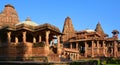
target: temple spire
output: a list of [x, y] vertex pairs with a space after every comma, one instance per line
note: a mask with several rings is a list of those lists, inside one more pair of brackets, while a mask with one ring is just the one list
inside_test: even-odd
[[98, 22], [98, 25], [97, 23], [95, 31], [102, 35], [106, 35], [105, 34], [101, 26], [100, 22]]
[[3, 10], [0, 14], [0, 26], [7, 25], [7, 26], [10, 25], [14, 25], [18, 23], [19, 23], [19, 18], [17, 13], [14, 7], [15, 6], [10, 5], [12, 4], [9, 4], [5, 5], [5, 6]]
[[65, 20], [62, 33], [66, 35], [63, 35], [62, 38], [63, 43], [64, 41], [68, 41], [70, 39], [74, 36], [75, 32], [72, 22], [71, 18], [68, 16], [69, 17], [65, 18]]
[[71, 18], [68, 16], [69, 17], [65, 18], [64, 26], [63, 27], [63, 31], [61, 32], [65, 33], [70, 32], [75, 32], [72, 22]]

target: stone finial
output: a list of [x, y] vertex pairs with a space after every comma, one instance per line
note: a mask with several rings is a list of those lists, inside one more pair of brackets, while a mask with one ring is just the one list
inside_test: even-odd
[[67, 18], [67, 19], [71, 19], [68, 15]]
[[31, 21], [30, 17], [26, 17], [28, 18], [24, 21]]
[[14, 6], [10, 5], [12, 4], [8, 4], [4, 6], [6, 7], [10, 7], [14, 9], [15, 9]]

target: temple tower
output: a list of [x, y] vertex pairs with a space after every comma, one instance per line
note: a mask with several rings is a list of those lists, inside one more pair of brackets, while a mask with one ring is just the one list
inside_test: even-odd
[[6, 4], [4, 9], [0, 14], [0, 27], [4, 25], [5, 26], [6, 24], [6, 26], [10, 25], [14, 25], [19, 22], [19, 18], [17, 13], [14, 7], [15, 6], [13, 6], [9, 4], [7, 4], [7, 6]]
[[65, 18], [65, 20], [62, 33], [64, 34], [62, 37], [62, 42], [66, 42], [72, 38], [75, 34], [75, 31], [73, 26], [72, 21], [70, 17], [66, 17], [68, 18]]
[[98, 21], [98, 25], [97, 23], [95, 31], [99, 33], [100, 35], [105, 36], [105, 34], [102, 28], [100, 23]]

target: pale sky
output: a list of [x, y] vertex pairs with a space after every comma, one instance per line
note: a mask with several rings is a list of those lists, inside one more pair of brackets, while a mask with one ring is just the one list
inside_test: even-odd
[[74, 26], [75, 30], [79, 31], [82, 30], [88, 29], [92, 29], [94, 30], [98, 21], [100, 22], [105, 33], [109, 34], [110, 38], [112, 36], [111, 32], [113, 31], [111, 30], [118, 29], [116, 30], [120, 31], [120, 0], [0, 0], [0, 11], [2, 11], [4, 7], [4, 5], [9, 4], [13, 5], [15, 8], [19, 16], [20, 21], [24, 21], [27, 17], [30, 17], [32, 21], [33, 21], [39, 24], [49, 23], [58, 27], [61, 31], [62, 32], [64, 21], [67, 16], [69, 16], [72, 20], [72, 22]]

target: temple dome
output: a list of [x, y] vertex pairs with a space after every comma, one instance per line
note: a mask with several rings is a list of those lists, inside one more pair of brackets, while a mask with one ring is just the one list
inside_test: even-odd
[[33, 26], [37, 26], [38, 24], [32, 21], [31, 20], [28, 16], [28, 18], [26, 20], [17, 24], [16, 25], [16, 26], [19, 25], [23, 24]]
[[95, 32], [95, 31], [91, 29], [88, 29], [84, 31], [88, 32]]

